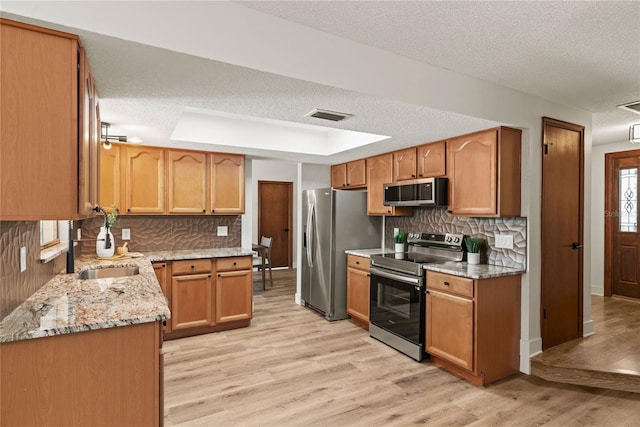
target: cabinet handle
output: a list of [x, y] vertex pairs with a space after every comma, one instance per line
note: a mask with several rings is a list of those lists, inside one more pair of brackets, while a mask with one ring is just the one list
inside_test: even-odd
[[206, 209], [203, 209], [202, 212], [205, 213], [206, 213]]
[[423, 177], [423, 174], [419, 174], [419, 177]]
[[414, 178], [417, 176], [414, 174], [412, 174], [411, 177]]
[[347, 183], [346, 186], [349, 186], [351, 184]]
[[[221, 277], [221, 274], [217, 274], [217, 277]], [[210, 275], [209, 277], [211, 277]]]
[[196, 267], [193, 265], [191, 265], [191, 269], [194, 269]]
[[131, 212], [131, 209], [129, 208], [128, 207], [127, 212]]
[[237, 264], [237, 262], [233, 262], [233, 265], [236, 266]]
[[162, 326], [167, 326], [167, 324], [166, 320], [163, 320], [162, 324], [164, 325]]
[[387, 213], [391, 214], [391, 210], [388, 210]]
[[162, 266], [163, 268], [166, 267], [166, 264], [163, 263]]
[[443, 282], [444, 286], [450, 286], [450, 283], [447, 281], [445, 281]]
[[215, 209], [213, 209], [212, 208], [211, 213], [214, 213], [215, 211]]
[[213, 275], [208, 275], [208, 278], [211, 278], [212, 276]]
[[372, 275], [368, 274], [367, 273], [367, 277], [370, 277]]

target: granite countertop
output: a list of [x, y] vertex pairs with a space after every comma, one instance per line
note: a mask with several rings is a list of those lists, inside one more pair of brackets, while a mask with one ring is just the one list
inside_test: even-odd
[[[74, 274], [58, 274], [0, 322], [0, 343], [24, 340], [71, 333], [166, 320], [171, 317], [167, 301], [161, 290], [152, 266], [147, 258], [125, 258], [111, 261], [99, 260], [94, 256], [83, 255], [76, 260]], [[93, 268], [125, 266], [139, 267], [139, 275], [124, 277], [80, 280], [76, 277], [81, 271]]]
[[[40, 289], [0, 322], [0, 343], [4, 343], [56, 335], [166, 320], [171, 314], [165, 297], [156, 278], [151, 262], [189, 259], [230, 257], [237, 256], [252, 256], [255, 252], [241, 248], [214, 248], [210, 249], [147, 252], [141, 258], [125, 258], [114, 260], [100, 260], [91, 255], [84, 255], [75, 260], [75, 274], [60, 273], [44, 285]], [[121, 266], [139, 267], [139, 275], [123, 277], [81, 280], [76, 277], [82, 271], [94, 268], [118, 267]]]
[[373, 249], [358, 249], [346, 250], [345, 253], [348, 254], [362, 257], [369, 258], [373, 255], [377, 255], [387, 253], [394, 253], [394, 249], [384, 248], [375, 248]]
[[471, 265], [466, 262], [460, 262], [453, 261], [443, 264], [424, 264], [423, 268], [426, 270], [439, 272], [457, 276], [475, 279], [485, 279], [513, 275], [517, 275], [525, 273], [527, 269], [521, 268], [516, 268], [485, 264]]
[[242, 248], [212, 248], [210, 249], [180, 250], [166, 251], [159, 251], [145, 252], [144, 254], [150, 262], [165, 261], [184, 260], [191, 259], [219, 258], [241, 256], [253, 256], [256, 252]]

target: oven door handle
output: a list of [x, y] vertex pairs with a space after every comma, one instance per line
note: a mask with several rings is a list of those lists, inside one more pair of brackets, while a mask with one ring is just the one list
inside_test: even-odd
[[390, 279], [409, 284], [417, 286], [422, 286], [423, 282], [422, 281], [422, 277], [413, 277], [392, 273], [394, 272], [384, 271], [376, 268], [372, 266], [370, 268], [370, 272], [371, 276], [376, 275]]

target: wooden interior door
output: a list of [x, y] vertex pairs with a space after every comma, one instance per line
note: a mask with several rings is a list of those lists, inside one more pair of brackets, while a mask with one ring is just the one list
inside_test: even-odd
[[583, 292], [583, 185], [584, 127], [543, 117], [542, 207], [541, 264], [542, 262], [541, 317], [542, 347], [546, 349], [581, 336], [583, 320], [582, 298]]
[[640, 299], [640, 234], [638, 230], [638, 172], [640, 168], [640, 149], [618, 153], [606, 154], [605, 189], [605, 295], [609, 296], [613, 294]]
[[292, 216], [293, 208], [292, 204], [293, 194], [293, 182], [258, 181], [258, 244], [261, 236], [272, 237], [271, 259], [272, 267], [292, 267], [292, 225], [293, 221]]

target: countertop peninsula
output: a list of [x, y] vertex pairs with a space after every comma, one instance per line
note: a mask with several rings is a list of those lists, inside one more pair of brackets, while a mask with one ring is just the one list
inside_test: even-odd
[[[111, 260], [98, 259], [93, 255], [82, 255], [75, 260], [75, 274], [59, 273], [0, 322], [0, 343], [4, 343], [65, 334], [167, 320], [171, 317], [167, 301], [160, 287], [153, 269], [151, 262], [187, 259], [216, 258], [253, 255], [253, 251], [241, 248], [214, 248], [210, 249], [145, 252], [142, 257]], [[122, 266], [139, 267], [139, 274], [133, 276], [82, 280], [78, 278], [79, 273], [88, 269], [114, 267]]]

